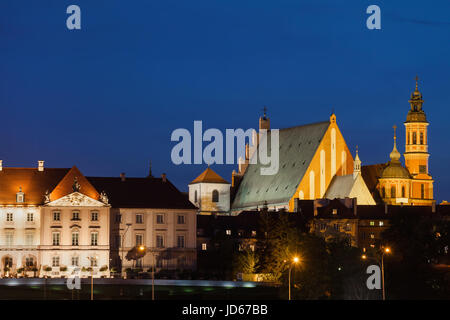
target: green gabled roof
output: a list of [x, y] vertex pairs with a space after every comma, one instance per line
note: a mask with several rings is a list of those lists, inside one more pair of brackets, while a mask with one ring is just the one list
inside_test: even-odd
[[[268, 165], [254, 164], [249, 165], [240, 184], [232, 205], [232, 210], [239, 210], [251, 207], [262, 207], [266, 201], [268, 205], [283, 204], [287, 203], [291, 199], [311, 162], [314, 155], [323, 137], [329, 126], [330, 121], [316, 123], [279, 130], [279, 170], [277, 174], [273, 175], [261, 175], [260, 168]], [[270, 132], [266, 138], [270, 143]]]

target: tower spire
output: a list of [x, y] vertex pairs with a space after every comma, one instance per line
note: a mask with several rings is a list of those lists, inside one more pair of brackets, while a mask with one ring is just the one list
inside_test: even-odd
[[399, 162], [399, 160], [401, 156], [397, 149], [396, 144], [396, 130], [397, 126], [394, 124], [393, 128], [394, 130], [394, 144], [392, 152], [391, 151], [390, 156], [391, 162]]
[[354, 162], [353, 175], [354, 180], [357, 176], [357, 175], [361, 173], [361, 161], [359, 157], [358, 150], [358, 146], [356, 146], [356, 153]]

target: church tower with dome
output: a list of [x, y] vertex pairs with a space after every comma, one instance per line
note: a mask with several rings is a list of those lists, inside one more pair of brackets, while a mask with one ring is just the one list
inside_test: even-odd
[[384, 203], [395, 205], [432, 205], [435, 200], [433, 198], [433, 180], [429, 172], [428, 134], [427, 129], [429, 124], [423, 109], [423, 100], [422, 95], [418, 89], [418, 77], [416, 77], [416, 86], [409, 101], [410, 107], [405, 124], [406, 131], [405, 148], [405, 168], [401, 163], [400, 159], [401, 155], [397, 149], [395, 127], [394, 125], [394, 146], [390, 156], [390, 160], [384, 167], [381, 172], [378, 186], [380, 196]]

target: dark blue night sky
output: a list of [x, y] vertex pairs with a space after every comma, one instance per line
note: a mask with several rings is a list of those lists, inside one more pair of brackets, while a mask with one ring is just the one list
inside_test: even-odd
[[[45, 160], [46, 167], [69, 167], [75, 164], [86, 175], [143, 176], [147, 174], [149, 158], [153, 163], [154, 176], [164, 172], [182, 191], [206, 166], [176, 166], [171, 163], [170, 152], [174, 144], [170, 140], [171, 132], [177, 128], [193, 129], [193, 120], [203, 120], [204, 128], [256, 128], [262, 107], [268, 105], [272, 128], [281, 128], [328, 119], [333, 107], [347, 143], [353, 153], [357, 144], [363, 164], [386, 162], [392, 149], [392, 125], [399, 125], [399, 151], [404, 152], [404, 122], [409, 108], [408, 99], [414, 88], [414, 78], [418, 73], [425, 102], [424, 109], [429, 120], [430, 172], [435, 180], [435, 196], [439, 201], [450, 198], [449, 148], [450, 90], [450, 2], [446, 0], [435, 1], [289, 0], [266, 1], [258, 0], [136, 0], [132, 1], [120, 0], [0, 0], [0, 90], [1, 124], [0, 156], [5, 166], [37, 166], [37, 160]], [[82, 31], [69, 31], [66, 27], [66, 8], [71, 4], [80, 5], [82, 12]], [[382, 30], [366, 29], [366, 8], [372, 4], [381, 6]], [[214, 169], [229, 181], [234, 166], [216, 166]]]

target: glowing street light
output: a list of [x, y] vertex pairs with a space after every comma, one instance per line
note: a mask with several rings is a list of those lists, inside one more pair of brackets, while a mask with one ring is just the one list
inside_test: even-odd
[[[384, 271], [384, 255], [387, 254], [391, 254], [391, 249], [388, 247], [386, 247], [382, 249], [381, 260], [382, 281], [382, 297], [384, 301], [385, 299], [385, 290]], [[364, 260], [368, 259], [367, 255], [364, 254], [360, 257]], [[379, 263], [378, 259], [377, 262]], [[373, 257], [372, 259], [374, 259]]]
[[293, 264], [296, 264], [300, 262], [300, 260], [298, 256], [294, 256], [292, 260], [292, 262], [289, 267], [288, 284], [289, 296], [289, 300], [291, 300], [291, 272]]

